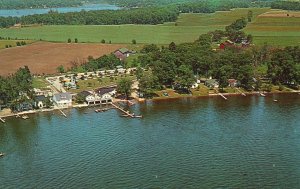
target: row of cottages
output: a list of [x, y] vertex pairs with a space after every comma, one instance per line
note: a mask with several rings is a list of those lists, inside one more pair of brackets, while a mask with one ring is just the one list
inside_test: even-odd
[[116, 87], [105, 87], [103, 88], [99, 88], [92, 92], [88, 91], [83, 91], [77, 95], [81, 97], [82, 97], [88, 105], [92, 105], [105, 104], [111, 103], [113, 101], [113, 97], [115, 97], [116, 93]]
[[[219, 82], [215, 79], [209, 79], [207, 80], [206, 80], [204, 84], [206, 84], [204, 85], [210, 88], [218, 88], [219, 86]], [[236, 87], [240, 85], [240, 83], [235, 79], [228, 79], [228, 87]]]
[[128, 49], [126, 48], [121, 48], [117, 50], [114, 52], [114, 54], [118, 59], [122, 61], [124, 60], [132, 54], [134, 54], [137, 52]]

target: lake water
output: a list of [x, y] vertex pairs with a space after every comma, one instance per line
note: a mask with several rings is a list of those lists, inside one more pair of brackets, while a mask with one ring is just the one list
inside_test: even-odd
[[[143, 115], [144, 119], [130, 119], [119, 117], [119, 112], [113, 110], [97, 114], [92, 109], [76, 109], [65, 111], [69, 118], [65, 118], [55, 113], [45, 113], [37, 115], [30, 115], [30, 120], [11, 119], [6, 123], [0, 125], [0, 150], [8, 154], [0, 160], [0, 178], [1, 188], [271, 188], [300, 188], [300, 95], [296, 94], [269, 96], [265, 98], [257, 96], [237, 97], [230, 97], [227, 102], [220, 97], [158, 101], [150, 101], [131, 107], [131, 111]], [[278, 98], [278, 103], [272, 100]]]
[[0, 16], [5, 17], [13, 16], [19, 17], [28, 15], [39, 14], [43, 14], [47, 13], [51, 10], [53, 10], [57, 11], [61, 13], [72, 12], [78, 12], [82, 10], [90, 11], [93, 10], [116, 10], [120, 9], [120, 8], [114, 5], [104, 4], [87, 4], [89, 5], [85, 5], [77, 7], [64, 7], [58, 8], [34, 9], [17, 9], [19, 10], [11, 9], [13, 10], [0, 9]]

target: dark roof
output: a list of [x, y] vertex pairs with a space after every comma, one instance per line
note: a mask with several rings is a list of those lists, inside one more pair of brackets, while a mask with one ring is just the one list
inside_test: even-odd
[[129, 49], [125, 48], [121, 48], [117, 50], [120, 51], [122, 54], [131, 53], [131, 51]]
[[117, 58], [122, 59], [126, 58], [126, 55], [125, 55], [119, 51], [115, 51], [117, 52], [114, 52], [114, 54]]
[[72, 98], [70, 93], [57, 93], [59, 94], [54, 94], [55, 97], [57, 101], [67, 100], [71, 100]]
[[91, 95], [91, 93], [87, 91], [83, 91], [77, 94], [79, 96], [85, 97], [84, 98], [90, 95]]
[[46, 99], [45, 95], [37, 95], [39, 96], [35, 96], [34, 100], [38, 102], [44, 101]]
[[105, 88], [100, 88], [95, 90], [97, 94], [100, 94], [101, 96], [105, 94], [109, 93], [115, 90], [117, 88], [115, 87], [103, 87]]

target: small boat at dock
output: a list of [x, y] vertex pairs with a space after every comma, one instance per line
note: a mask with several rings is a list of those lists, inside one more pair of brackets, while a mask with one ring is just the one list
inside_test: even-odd
[[25, 119], [29, 119], [30, 118], [26, 115], [24, 115], [23, 114], [22, 119], [27, 120]]
[[262, 93], [259, 94], [263, 97], [266, 97], [266, 95]]
[[95, 112], [97, 113], [104, 112], [110, 110], [107, 108], [103, 108], [105, 109], [96, 109]]

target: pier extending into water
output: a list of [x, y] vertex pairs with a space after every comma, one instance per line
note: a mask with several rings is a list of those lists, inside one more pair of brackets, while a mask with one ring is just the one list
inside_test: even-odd
[[1, 118], [0, 117], [0, 121], [4, 123], [5, 123], [5, 120]]
[[125, 111], [124, 109], [117, 105], [113, 103], [111, 103], [112, 106], [119, 110], [123, 113], [125, 113], [123, 114], [127, 117], [134, 118], [142, 118], [142, 116], [137, 116], [133, 114], [135, 113], [130, 113], [129, 111]]
[[246, 96], [247, 95], [240, 90], [241, 89], [236, 88], [238, 92], [240, 92], [242, 96]]
[[67, 118], [67, 115], [60, 109], [58, 109], [61, 113], [63, 116]]
[[226, 100], [228, 99], [221, 93], [218, 93], [218, 95], [219, 95]]

